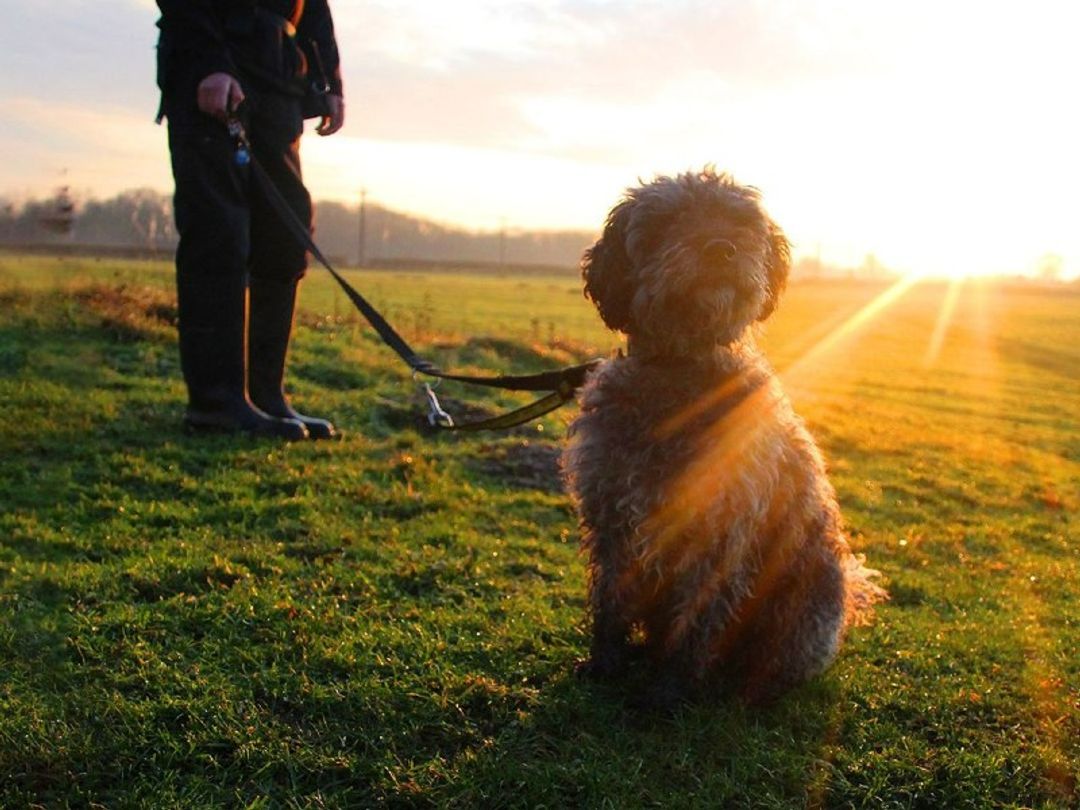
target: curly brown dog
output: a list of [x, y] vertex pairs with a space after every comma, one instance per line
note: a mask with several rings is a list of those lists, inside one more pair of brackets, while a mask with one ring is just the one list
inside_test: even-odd
[[846, 628], [866, 616], [885, 593], [869, 580], [874, 574], [851, 553], [820, 452], [753, 341], [750, 327], [774, 311], [789, 271], [789, 245], [782, 231], [762, 209], [758, 192], [708, 168], [702, 172], [662, 178], [629, 191], [609, 215], [602, 236], [582, 259], [585, 292], [609, 327], [628, 334], [628, 352], [603, 364], [589, 379], [563, 460], [564, 475], [578, 510], [590, 566], [591, 655], [582, 670], [601, 679], [623, 673], [632, 650], [631, 635], [641, 636], [656, 675], [644, 703], [665, 708], [716, 683], [752, 702], [767, 702], [825, 669], [836, 655]]

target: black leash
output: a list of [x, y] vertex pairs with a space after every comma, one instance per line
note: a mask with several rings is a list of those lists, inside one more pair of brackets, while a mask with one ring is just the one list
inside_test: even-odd
[[233, 115], [227, 121], [229, 134], [236, 141], [236, 161], [240, 166], [249, 165], [266, 199], [289, 231], [331, 275], [384, 342], [413, 370], [414, 376], [421, 375], [475, 385], [517, 391], [549, 392], [545, 397], [513, 411], [497, 416], [459, 424], [443, 409], [431, 385], [422, 381], [429, 408], [428, 421], [434, 427], [449, 430], [493, 430], [514, 427], [548, 413], [573, 399], [576, 392], [583, 384], [587, 374], [601, 362], [598, 358], [581, 365], [530, 375], [475, 376], [445, 372], [433, 363], [419, 356], [385, 319], [332, 265], [315, 243], [308, 228], [301, 222], [254, 155], [241, 122]]

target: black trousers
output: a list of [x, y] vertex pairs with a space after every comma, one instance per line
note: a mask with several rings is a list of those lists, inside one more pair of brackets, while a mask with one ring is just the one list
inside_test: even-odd
[[[287, 231], [252, 179], [250, 166], [237, 166], [234, 143], [223, 123], [198, 111], [193, 92], [189, 98], [165, 99], [170, 152], [175, 183], [174, 212], [179, 238], [176, 262], [178, 284], [182, 289], [189, 281], [213, 288], [215, 280], [227, 289], [263, 278], [278, 281], [297, 281], [307, 269], [307, 251]], [[303, 183], [299, 155], [299, 142], [303, 127], [299, 99], [284, 94], [247, 92], [240, 114], [254, 154], [301, 221], [311, 227], [313, 216], [311, 198]]]

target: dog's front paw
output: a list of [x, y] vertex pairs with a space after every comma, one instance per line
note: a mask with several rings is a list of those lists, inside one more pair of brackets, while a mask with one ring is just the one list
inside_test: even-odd
[[576, 674], [580, 677], [596, 681], [610, 681], [624, 674], [626, 670], [626, 655], [619, 651], [608, 651], [604, 653], [594, 653], [587, 659], [578, 662], [575, 667]]
[[660, 673], [642, 692], [627, 699], [627, 705], [631, 710], [640, 713], [668, 717], [676, 713], [680, 707], [692, 701], [695, 695], [694, 684], [686, 677], [672, 673]]
[[575, 675], [579, 678], [596, 681], [603, 681], [610, 680], [614, 677], [615, 673], [612, 667], [601, 662], [594, 658], [590, 658], [579, 661], [575, 664]]

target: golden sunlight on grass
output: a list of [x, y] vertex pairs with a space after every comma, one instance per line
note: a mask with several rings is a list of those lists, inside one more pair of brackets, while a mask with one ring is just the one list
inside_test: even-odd
[[951, 324], [963, 282], [964, 278], [955, 278], [950, 282], [941, 306], [924, 358], [924, 367], [931, 367], [938, 358], [945, 337]]
[[915, 285], [920, 281], [920, 276], [908, 275], [901, 278], [809, 348], [785, 369], [780, 373], [785, 383], [797, 385], [807, 379], [807, 375], [814, 373], [817, 362], [835, 351], [899, 300]]
[[1063, 722], [1070, 712], [1068, 692], [1064, 675], [1054, 664], [1053, 651], [1057, 642], [1047, 627], [1050, 610], [1038, 593], [1039, 579], [1037, 575], [1028, 575], [1009, 594], [1017, 604], [1024, 631], [1018, 635], [1024, 650], [1025, 667], [1021, 687], [1027, 695], [1032, 707], [1036, 738], [1044, 768], [1044, 777], [1061, 799], [1066, 800], [1075, 796], [1076, 776], [1071, 772]]
[[[759, 335], [767, 358], [799, 384], [788, 391], [824, 455], [852, 548], [880, 571], [891, 596], [873, 625], [850, 635], [831, 669], [762, 714], [718, 694], [648, 722], [631, 707], [650, 668], [635, 662], [620, 682], [597, 686], [571, 674], [589, 646], [584, 615], [587, 575], [556, 463], [572, 407], [546, 418], [541, 431], [432, 436], [425, 428], [404, 367], [345, 308], [326, 273], [307, 278], [290, 366], [300, 404], [319, 405], [349, 429], [341, 442], [282, 447], [218, 437], [196, 440], [179, 431], [183, 392], [175, 339], [170, 333], [173, 270], [167, 263], [5, 254], [0, 263], [0, 554], [0, 807], [315, 804], [334, 806], [737, 806], [751, 796], [762, 807], [1076, 807], [1080, 792], [1080, 564], [1076, 541], [1080, 499], [1080, 288], [984, 278], [903, 280], [796, 279]], [[496, 374], [581, 361], [618, 345], [568, 274], [423, 273], [350, 272], [350, 278], [441, 363]], [[661, 519], [686, 520], [722, 486], [743, 487], [740, 471], [768, 441], [769, 390], [725, 410], [736, 389], [722, 386], [661, 427], [698, 457], [671, 477]], [[507, 400], [491, 390], [451, 393], [476, 408], [501, 411]], [[712, 410], [723, 411], [730, 436], [694, 427]], [[678, 565], [676, 542], [660, 562]]]

